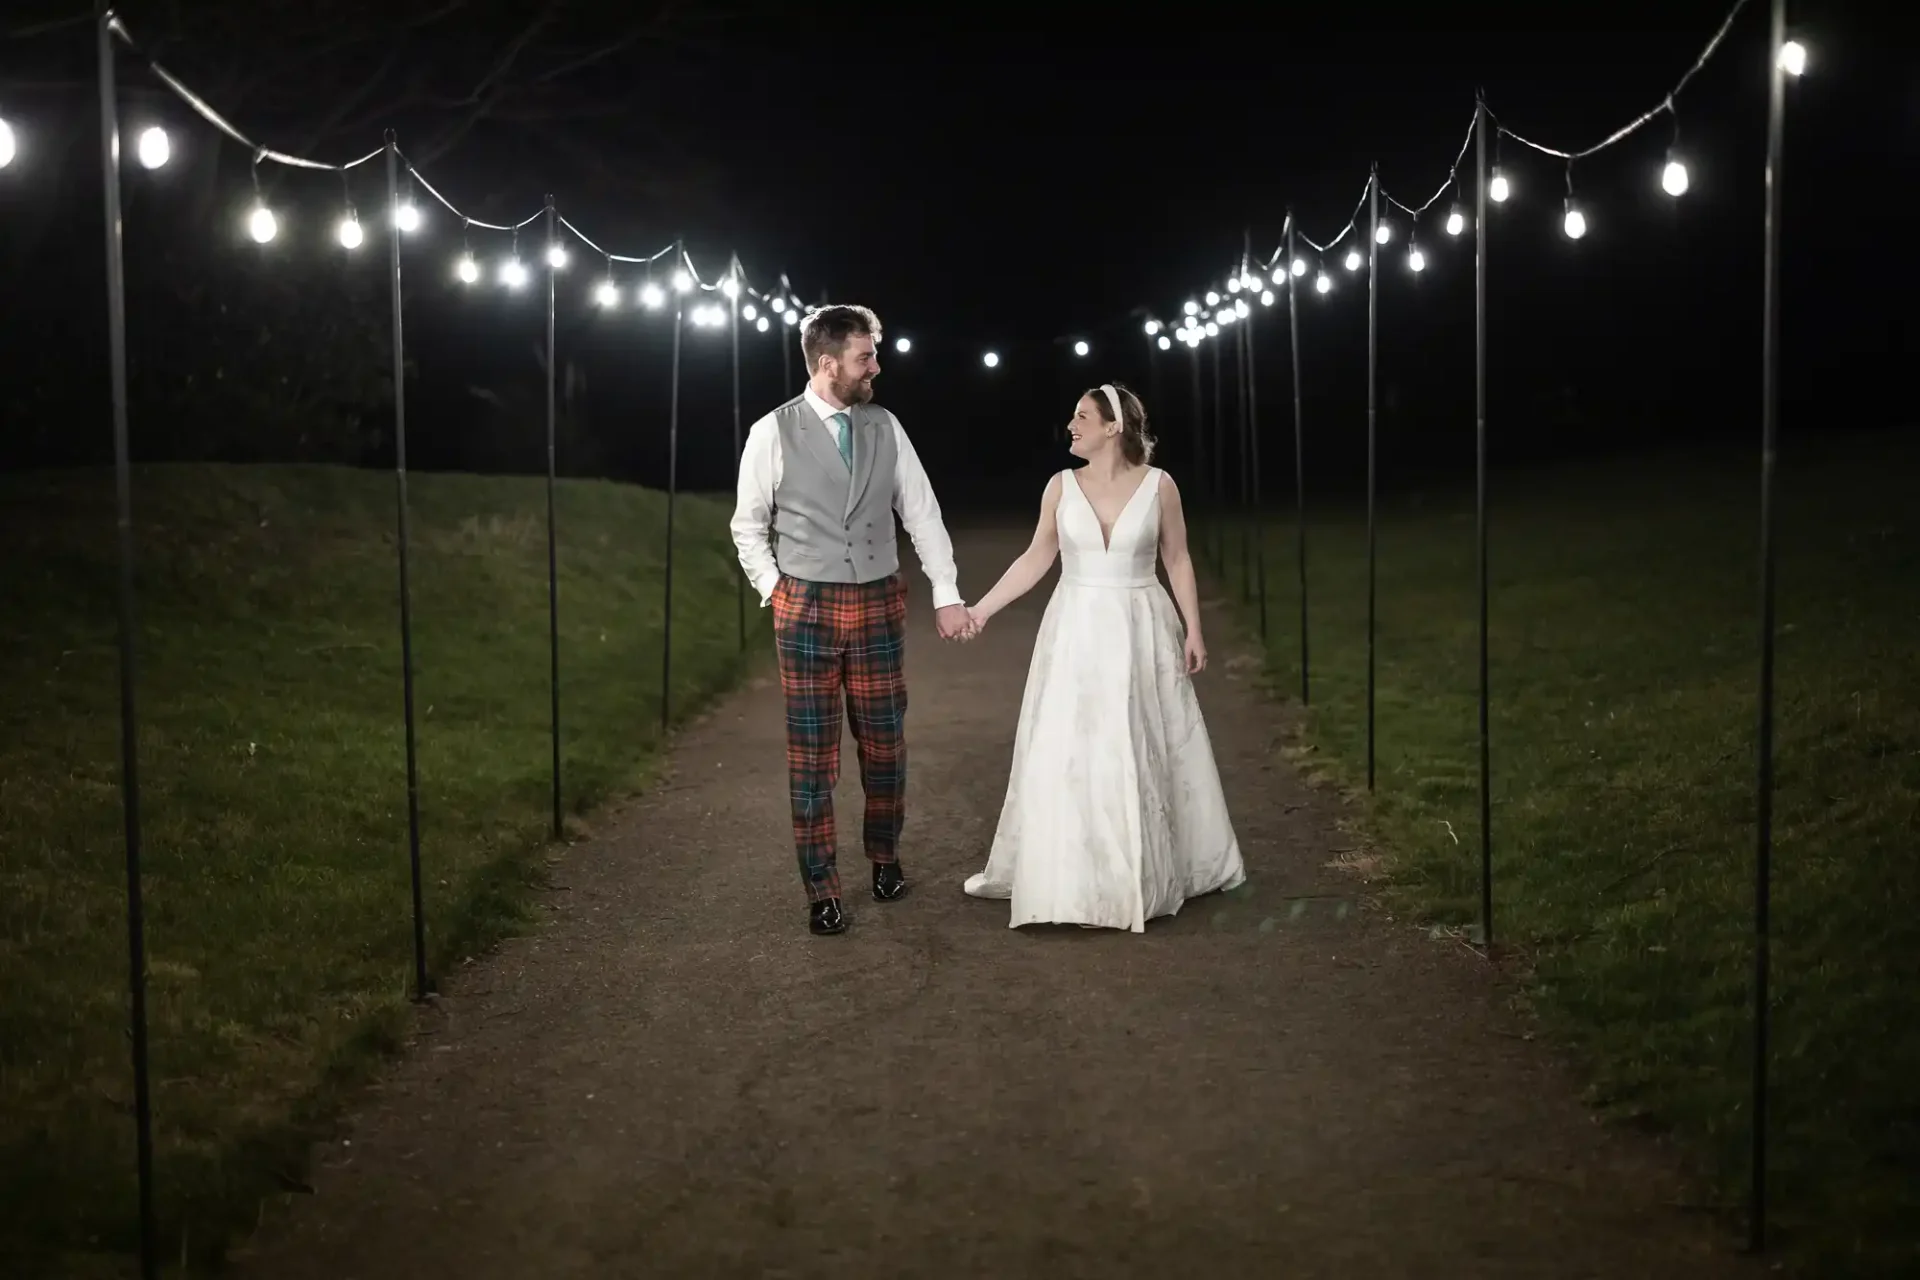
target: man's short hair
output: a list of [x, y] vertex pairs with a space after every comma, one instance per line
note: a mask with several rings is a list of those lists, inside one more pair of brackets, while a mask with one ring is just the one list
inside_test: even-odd
[[878, 345], [881, 334], [881, 326], [876, 314], [867, 307], [855, 305], [832, 305], [819, 308], [805, 318], [801, 326], [801, 343], [809, 377], [818, 370], [820, 357], [825, 354], [838, 358], [843, 354], [850, 338], [854, 336], [872, 337]]

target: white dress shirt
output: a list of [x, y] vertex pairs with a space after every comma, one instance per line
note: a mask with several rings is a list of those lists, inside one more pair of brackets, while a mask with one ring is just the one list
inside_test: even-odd
[[[745, 442], [739, 470], [736, 507], [730, 526], [741, 566], [766, 607], [780, 577], [772, 542], [774, 495], [783, 473], [783, 449], [773, 413], [755, 421]], [[893, 502], [931, 584], [935, 608], [961, 604], [953, 550], [938, 503], [918, 455], [897, 418], [881, 409], [893, 426], [897, 457]], [[829, 434], [837, 452], [838, 426], [831, 419], [837, 411], [809, 387], [802, 398], [820, 419], [819, 429]]]

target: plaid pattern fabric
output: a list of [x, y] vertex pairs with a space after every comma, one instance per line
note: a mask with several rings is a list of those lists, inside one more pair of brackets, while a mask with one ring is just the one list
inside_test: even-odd
[[842, 700], [855, 738], [866, 799], [863, 839], [868, 858], [875, 863], [893, 863], [905, 815], [906, 754], [903, 728], [907, 702], [903, 665], [907, 592], [901, 574], [864, 584], [810, 582], [783, 576], [773, 592], [774, 630], [786, 710], [791, 807], [796, 851], [809, 902], [839, 897], [833, 791], [839, 776]]

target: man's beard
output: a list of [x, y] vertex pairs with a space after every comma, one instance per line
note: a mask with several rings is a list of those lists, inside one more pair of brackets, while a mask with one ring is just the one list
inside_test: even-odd
[[870, 378], [842, 384], [836, 383], [832, 388], [837, 399], [847, 405], [867, 404], [871, 401], [873, 392]]

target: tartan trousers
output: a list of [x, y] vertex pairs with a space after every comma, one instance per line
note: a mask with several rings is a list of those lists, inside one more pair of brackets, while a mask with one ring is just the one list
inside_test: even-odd
[[813, 582], [782, 576], [770, 599], [787, 724], [787, 755], [794, 840], [803, 882], [810, 903], [840, 896], [833, 791], [839, 776], [842, 700], [857, 747], [865, 804], [863, 842], [868, 859], [879, 865], [896, 861], [896, 844], [905, 819], [906, 754], [903, 723], [908, 703], [903, 666], [906, 619], [906, 586], [898, 573], [885, 579], [863, 584]]

